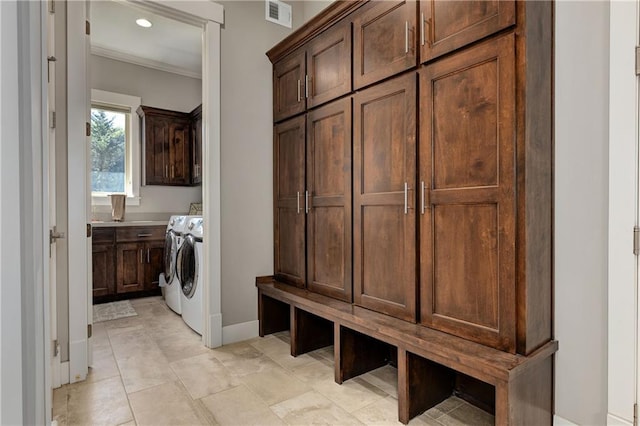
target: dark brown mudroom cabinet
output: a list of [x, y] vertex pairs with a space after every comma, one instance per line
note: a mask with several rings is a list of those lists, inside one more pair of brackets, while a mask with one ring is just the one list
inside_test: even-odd
[[[553, 406], [552, 385], [553, 355], [558, 346], [552, 335], [552, 238], [553, 146], [552, 139], [553, 3], [544, 1], [337, 1], [267, 53], [274, 66], [274, 206], [275, 254], [274, 277], [258, 277], [260, 335], [290, 328], [292, 355], [334, 344], [336, 377], [338, 383], [388, 362], [398, 367], [399, 419], [404, 422], [454, 393], [496, 414], [496, 424], [551, 424]], [[318, 72], [333, 69], [331, 79]], [[321, 92], [320, 102], [309, 100]]]

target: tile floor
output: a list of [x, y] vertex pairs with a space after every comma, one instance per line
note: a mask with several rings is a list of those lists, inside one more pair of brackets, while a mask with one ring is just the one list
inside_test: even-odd
[[[294, 358], [289, 355], [289, 332], [257, 338], [211, 350], [201, 344], [200, 337], [188, 328], [179, 316], [168, 309], [160, 297], [131, 300], [138, 316], [103, 322], [94, 325], [94, 363], [85, 382], [68, 385], [54, 391], [53, 414], [59, 425], [346, 425], [401, 425], [397, 420], [397, 371], [391, 366], [381, 368], [338, 385], [333, 381], [333, 347], [326, 348]], [[413, 425], [447, 426], [452, 425], [493, 425], [493, 416], [457, 398], [452, 397], [409, 422]]]

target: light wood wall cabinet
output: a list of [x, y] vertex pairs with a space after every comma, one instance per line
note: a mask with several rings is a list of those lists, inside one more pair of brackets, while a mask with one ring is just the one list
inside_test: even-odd
[[275, 273], [280, 279], [294, 285], [350, 302], [352, 297], [351, 250], [351, 99], [347, 98], [326, 105], [309, 113], [306, 117], [302, 116], [275, 125], [274, 144], [275, 172], [274, 176], [275, 206]]
[[351, 91], [351, 30], [349, 21], [343, 21], [335, 25], [314, 39], [307, 45], [275, 63], [273, 70], [274, 121], [278, 121], [294, 115], [327, 102]]
[[414, 72], [358, 92], [354, 98], [354, 200], [354, 299], [356, 304], [414, 322], [416, 314], [416, 216], [415, 207], [416, 145], [416, 76]]
[[511, 0], [461, 1], [442, 1], [420, 0], [420, 42], [421, 62], [425, 62], [447, 53], [511, 26], [516, 23], [516, 13], [515, 1]]
[[416, 23], [416, 2], [412, 0], [392, 1], [374, 1], [370, 2], [353, 15], [354, 47], [354, 88], [358, 89], [416, 66], [417, 62]]
[[[275, 274], [271, 279], [259, 278], [261, 334], [292, 328], [292, 353], [298, 354], [335, 338], [337, 380], [352, 377], [388, 359], [398, 359], [400, 419], [404, 422], [453, 391], [495, 412], [497, 424], [551, 424], [553, 353], [558, 349], [552, 333], [553, 89], [553, 2], [484, 1], [407, 0], [403, 1], [338, 1], [266, 53], [274, 65], [274, 114]], [[319, 89], [315, 74], [307, 86], [311, 58], [325, 46], [340, 46], [345, 27], [352, 32], [352, 56], [339, 63], [353, 64], [352, 89], [343, 86], [316, 104], [303, 96], [308, 88]], [[357, 345], [379, 339], [371, 348], [380, 355], [358, 360]], [[317, 63], [338, 63], [337, 49]], [[496, 373], [497, 381], [486, 373], [493, 368], [510, 372]], [[285, 315], [282, 304], [291, 304], [291, 316]], [[515, 363], [523, 362], [522, 373], [514, 373]], [[431, 383], [428, 391], [421, 388], [421, 380]], [[313, 343], [314, 332], [323, 337]], [[266, 313], [278, 316], [267, 320]]]

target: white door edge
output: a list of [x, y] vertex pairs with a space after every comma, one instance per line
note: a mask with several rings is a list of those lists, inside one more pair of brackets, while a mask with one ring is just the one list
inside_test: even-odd
[[638, 0], [627, 2], [610, 2], [609, 125], [609, 219], [608, 280], [608, 417], [633, 422], [633, 407], [636, 402], [637, 388], [638, 361], [637, 258], [633, 253], [633, 227], [638, 224], [638, 110], [637, 79], [635, 75], [635, 47], [638, 42]]

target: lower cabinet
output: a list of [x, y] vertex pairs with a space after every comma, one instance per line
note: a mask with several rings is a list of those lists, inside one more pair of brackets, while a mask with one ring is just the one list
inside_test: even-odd
[[99, 302], [117, 299], [121, 299], [159, 291], [159, 276], [163, 269], [164, 235], [166, 227], [162, 226], [147, 227], [96, 228], [93, 232], [92, 264], [93, 268], [93, 294], [94, 302]]

